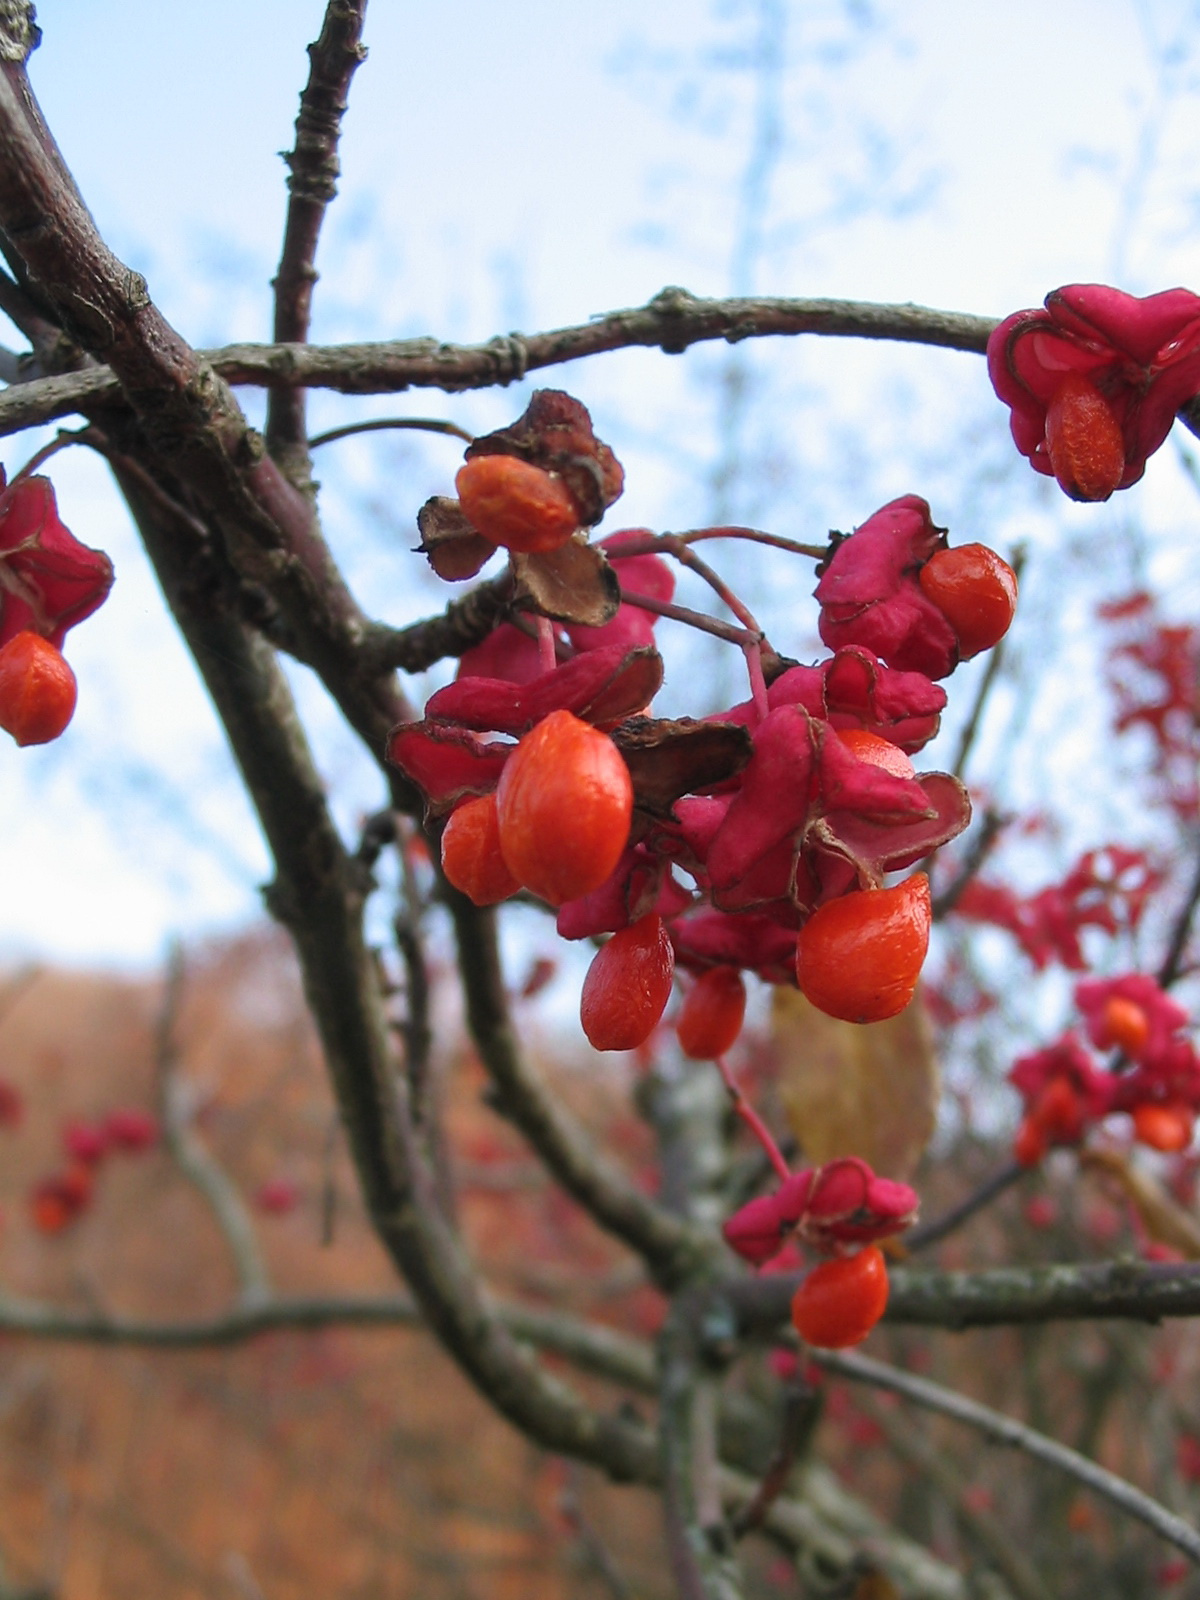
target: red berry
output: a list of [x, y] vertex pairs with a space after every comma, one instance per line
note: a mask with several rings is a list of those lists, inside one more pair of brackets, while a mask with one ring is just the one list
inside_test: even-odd
[[62, 1131], [62, 1141], [65, 1152], [72, 1160], [91, 1166], [98, 1164], [107, 1152], [109, 1140], [106, 1127], [75, 1121], [66, 1124]]
[[825, 1262], [811, 1271], [794, 1294], [791, 1307], [792, 1321], [801, 1338], [817, 1348], [838, 1349], [861, 1343], [882, 1316], [888, 1300], [888, 1279], [885, 1259], [878, 1247], [871, 1245], [854, 1255]]
[[42, 1180], [31, 1191], [29, 1199], [33, 1224], [41, 1233], [54, 1234], [62, 1231], [78, 1217], [91, 1201], [94, 1184], [92, 1169], [77, 1161], [64, 1172]]
[[1190, 1108], [1179, 1104], [1144, 1103], [1133, 1110], [1132, 1115], [1135, 1136], [1138, 1141], [1156, 1150], [1174, 1153], [1185, 1149], [1191, 1144], [1194, 1132], [1194, 1115]]
[[911, 779], [916, 777], [916, 769], [906, 753], [883, 737], [863, 729], [838, 730], [838, 737], [856, 758], [876, 766], [893, 776]]
[[24, 1112], [24, 1102], [19, 1090], [7, 1080], [0, 1078], [0, 1127], [15, 1127], [21, 1122]]
[[70, 722], [76, 703], [77, 688], [75, 676], [59, 650], [47, 640], [29, 630], [14, 635], [0, 651], [0, 725], [22, 746], [47, 743], [60, 736]]
[[495, 794], [463, 801], [452, 813], [443, 832], [441, 844], [442, 867], [449, 882], [479, 906], [493, 905], [516, 893], [520, 885], [506, 866], [501, 850]]
[[457, 474], [456, 485], [462, 510], [474, 528], [491, 543], [524, 553], [546, 552], [562, 546], [579, 527], [579, 515], [572, 495], [560, 478], [536, 466], [512, 456], [498, 454], [470, 458]]
[[614, 934], [593, 958], [582, 989], [580, 1014], [583, 1031], [596, 1050], [630, 1050], [644, 1043], [659, 1022], [670, 995], [674, 970], [674, 951], [661, 916], [652, 913]]
[[505, 766], [497, 793], [500, 846], [507, 866], [519, 883], [555, 907], [588, 893], [609, 878], [628, 842], [634, 791], [627, 766], [610, 738], [563, 709], [550, 713], [521, 742]]
[[679, 1043], [685, 1055], [695, 1060], [715, 1059], [725, 1054], [737, 1039], [742, 1025], [746, 1001], [745, 984], [739, 971], [730, 965], [711, 969], [703, 973], [687, 993], [677, 1024]]
[[970, 544], [937, 551], [919, 570], [920, 588], [948, 620], [958, 638], [960, 659], [966, 660], [995, 645], [1006, 634], [1015, 613], [1018, 586], [1015, 572], [996, 552], [981, 544]]
[[1014, 1158], [1019, 1165], [1026, 1168], [1038, 1165], [1048, 1151], [1049, 1141], [1044, 1129], [1034, 1116], [1026, 1116], [1021, 1122], [1014, 1140], [1013, 1151]]
[[1059, 1076], [1051, 1079], [1043, 1086], [1033, 1106], [1031, 1114], [1052, 1144], [1074, 1144], [1082, 1138], [1085, 1128], [1085, 1107], [1077, 1091], [1066, 1078]]
[[156, 1143], [159, 1135], [158, 1121], [153, 1114], [136, 1107], [113, 1109], [105, 1119], [105, 1128], [110, 1145], [132, 1153], [144, 1151]]
[[813, 1005], [835, 1018], [864, 1024], [896, 1016], [912, 999], [928, 947], [932, 916], [928, 877], [918, 872], [893, 888], [853, 892], [819, 907], [800, 930], [797, 949], [797, 976], [800, 989]]
[[1136, 1057], [1148, 1042], [1150, 1029], [1149, 1020], [1143, 1008], [1135, 1002], [1118, 995], [1111, 995], [1105, 1002], [1100, 1018], [1099, 1041], [1102, 1046], [1117, 1046], [1130, 1057]]
[[1048, 406], [1045, 429], [1046, 449], [1056, 479], [1069, 497], [1081, 501], [1107, 500], [1120, 484], [1126, 468], [1125, 447], [1120, 424], [1104, 396], [1084, 375], [1072, 372], [1063, 379]]
[[33, 1225], [37, 1231], [52, 1235], [62, 1231], [74, 1218], [74, 1213], [52, 1184], [38, 1186], [30, 1195], [30, 1208]]
[[255, 1203], [259, 1210], [268, 1215], [286, 1215], [295, 1209], [301, 1198], [299, 1187], [286, 1177], [278, 1177], [262, 1183], [254, 1195]]

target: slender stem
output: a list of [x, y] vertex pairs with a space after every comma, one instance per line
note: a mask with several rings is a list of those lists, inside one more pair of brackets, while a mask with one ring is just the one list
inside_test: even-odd
[[417, 430], [452, 436], [469, 443], [474, 441], [475, 436], [455, 423], [444, 420], [424, 418], [391, 418], [370, 420], [334, 428], [308, 439], [308, 449], [312, 450], [331, 442], [356, 435], [379, 431], [400, 430]]
[[982, 868], [1004, 829], [1013, 819], [989, 807], [984, 811], [980, 826], [973, 835], [958, 871], [948, 884], [934, 896], [932, 908], [934, 920], [941, 920], [951, 912]]
[[1186, 898], [1174, 922], [1167, 948], [1157, 975], [1160, 986], [1168, 989], [1181, 975], [1185, 955], [1200, 902], [1200, 834], [1193, 845], [1195, 860], [1192, 881]]
[[173, 941], [169, 952], [162, 1004], [155, 1028], [155, 1056], [164, 1145], [181, 1172], [202, 1196], [231, 1253], [239, 1286], [239, 1305], [250, 1309], [269, 1299], [272, 1286], [252, 1220], [234, 1184], [192, 1131], [189, 1098], [178, 1074], [177, 1022], [183, 995], [185, 969], [181, 945]]
[[80, 444], [90, 444], [89, 429], [85, 428], [75, 431], [60, 430], [54, 439], [37, 451], [10, 479], [10, 486], [19, 480], [31, 476], [49, 459], [64, 448]]
[[707, 539], [723, 538], [747, 540], [820, 561], [829, 556], [829, 545], [815, 545], [790, 539], [785, 536], [743, 526], [729, 525], [692, 530], [682, 533], [669, 533], [664, 536], [688, 545]]
[[782, 1181], [791, 1176], [790, 1169], [773, 1136], [762, 1119], [742, 1091], [723, 1056], [715, 1058], [715, 1062], [737, 1114], [746, 1124], [757, 1139], [776, 1174]]
[[741, 1508], [731, 1520], [732, 1534], [737, 1540], [761, 1526], [770, 1508], [786, 1487], [797, 1459], [809, 1444], [820, 1412], [818, 1391], [805, 1381], [791, 1384], [785, 1394], [779, 1441], [754, 1498]]
[[553, 672], [557, 665], [557, 657], [554, 625], [550, 619], [539, 614], [536, 618], [536, 631], [540, 664], [543, 672]]
[[761, 641], [743, 645], [751, 691], [757, 717], [760, 722], [767, 716], [770, 710], [767, 687], [763, 671]]
[[855, 1353], [813, 1350], [810, 1355], [817, 1364], [848, 1379], [894, 1392], [917, 1404], [975, 1428], [994, 1441], [1015, 1448], [1075, 1478], [1182, 1550], [1195, 1563], [1200, 1564], [1200, 1535], [1195, 1528], [1132, 1485], [1077, 1452], [1008, 1417], [936, 1383]]
[[1029, 1169], [1012, 1160], [1000, 1168], [961, 1201], [940, 1216], [912, 1229], [902, 1241], [906, 1254], [910, 1255], [944, 1239], [975, 1215], [993, 1202], [1023, 1177]]
[[748, 634], [746, 630], [729, 624], [673, 602], [662, 601], [641, 593], [627, 590], [622, 587], [622, 602], [636, 607], [686, 624], [696, 629], [744, 648], [751, 643], [761, 643], [762, 637], [761, 633]]
[[[1004, 660], [1008, 636], [1002, 638], [992, 649], [970, 713], [962, 731], [952, 773], [961, 778], [974, 745], [983, 716]], [[1011, 565], [1019, 581], [1023, 573], [1027, 557], [1027, 550], [1021, 545], [1014, 552]]]
[[498, 1109], [516, 1123], [548, 1169], [598, 1223], [640, 1255], [660, 1284], [672, 1288], [700, 1263], [710, 1262], [721, 1247], [708, 1233], [671, 1214], [639, 1190], [595, 1144], [595, 1140], [532, 1070], [513, 1027], [499, 956], [494, 913], [475, 908], [467, 898], [448, 886], [443, 891], [454, 921], [469, 1029], [477, 1050], [498, 1091]]

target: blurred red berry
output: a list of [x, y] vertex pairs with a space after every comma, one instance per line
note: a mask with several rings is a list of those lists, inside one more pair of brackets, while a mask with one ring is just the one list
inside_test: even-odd
[[143, 1151], [153, 1146], [159, 1138], [159, 1126], [156, 1116], [137, 1107], [115, 1109], [109, 1112], [105, 1120], [105, 1129], [110, 1145], [131, 1153]]
[[301, 1197], [299, 1187], [288, 1178], [278, 1177], [262, 1183], [255, 1193], [254, 1203], [261, 1212], [268, 1215], [285, 1215], [293, 1211], [299, 1203]]

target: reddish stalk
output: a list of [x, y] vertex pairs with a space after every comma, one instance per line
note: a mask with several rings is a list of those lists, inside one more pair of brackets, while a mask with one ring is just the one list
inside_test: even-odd
[[783, 1181], [791, 1176], [790, 1169], [772, 1134], [746, 1097], [734, 1078], [724, 1057], [716, 1057], [715, 1063], [738, 1116], [745, 1122], [759, 1143], [778, 1177]]
[[553, 671], [557, 665], [557, 657], [553, 623], [548, 618], [539, 615], [536, 620], [539, 654], [542, 670], [546, 672]]
[[766, 682], [762, 667], [761, 650], [761, 641], [743, 645], [748, 672], [751, 691], [758, 721], [761, 722], [767, 715], [770, 709]]

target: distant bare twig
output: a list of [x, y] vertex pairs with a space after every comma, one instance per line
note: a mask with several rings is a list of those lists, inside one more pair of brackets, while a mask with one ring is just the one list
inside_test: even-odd
[[271, 1292], [270, 1280], [254, 1226], [238, 1190], [191, 1128], [192, 1108], [187, 1087], [179, 1076], [176, 1032], [184, 985], [184, 960], [181, 946], [175, 941], [169, 951], [162, 1003], [155, 1029], [155, 1057], [163, 1139], [167, 1151], [183, 1175], [202, 1196], [229, 1249], [238, 1281], [240, 1306], [250, 1309], [268, 1300]]
[[1075, 1478], [1182, 1550], [1195, 1563], [1200, 1564], [1200, 1532], [1137, 1488], [1077, 1452], [1008, 1417], [943, 1386], [855, 1353], [812, 1351], [812, 1358], [821, 1366], [851, 1380], [892, 1391], [917, 1404], [974, 1427], [994, 1441], [1015, 1448]]

